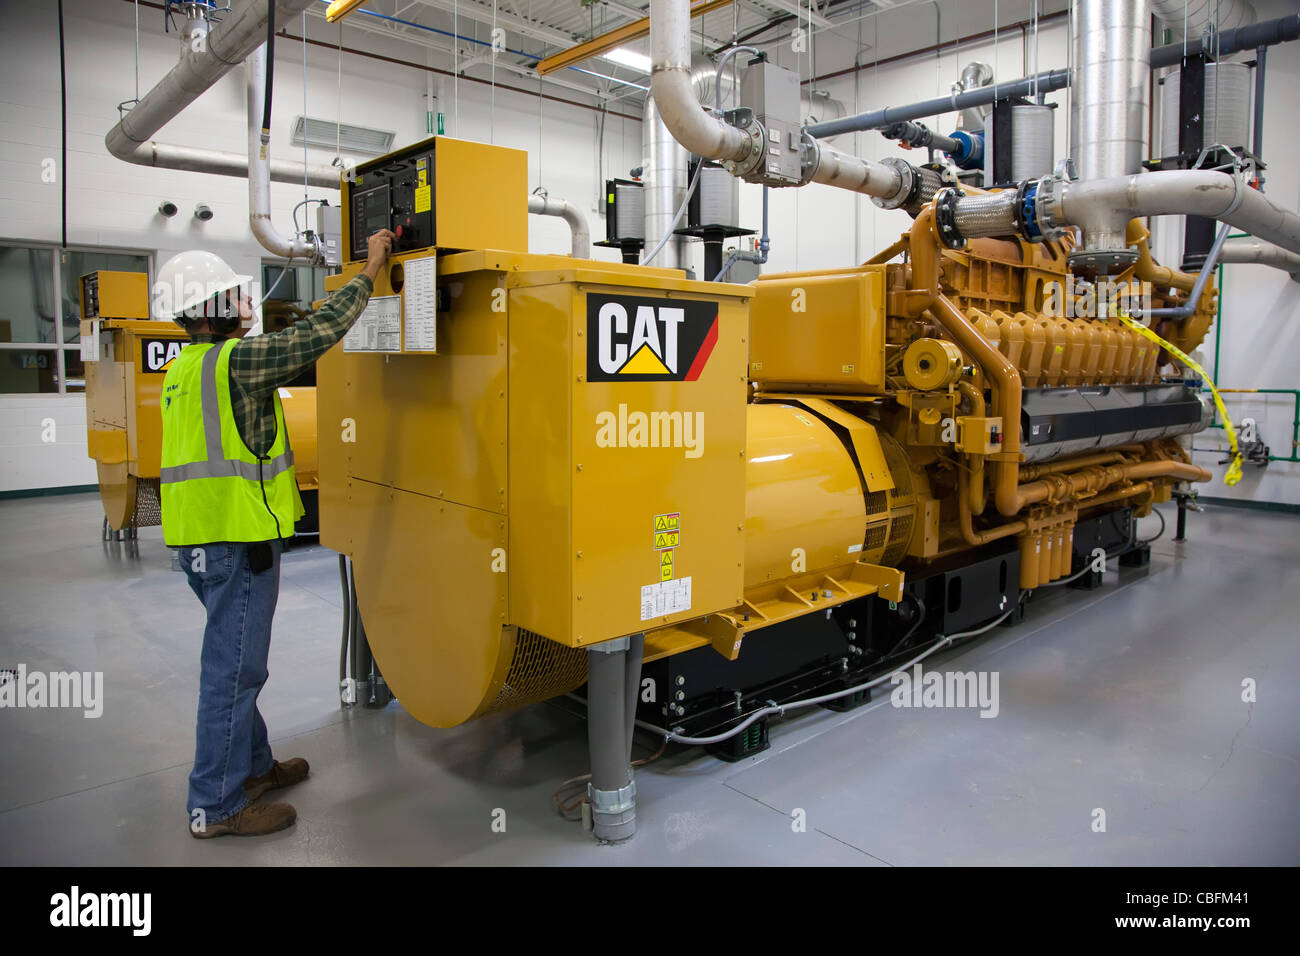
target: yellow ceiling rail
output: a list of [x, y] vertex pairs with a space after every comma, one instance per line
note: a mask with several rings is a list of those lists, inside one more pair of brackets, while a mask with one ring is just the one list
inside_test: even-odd
[[326, 18], [328, 22], [334, 22], [344, 17], [350, 13], [364, 2], [364, 0], [335, 0], [326, 8]]
[[[647, 17], [590, 39], [540, 61], [537, 66], [538, 74], [545, 75], [591, 58], [649, 34], [651, 20]], [[691, 7], [691, 18], [697, 17], [732, 4], [734, 0], [694, 0]]]

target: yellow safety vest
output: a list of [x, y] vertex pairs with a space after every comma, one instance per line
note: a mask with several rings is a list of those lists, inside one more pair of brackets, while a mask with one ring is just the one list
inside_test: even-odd
[[239, 340], [233, 338], [220, 344], [192, 343], [183, 348], [166, 373], [160, 398], [163, 427], [160, 484], [163, 534], [168, 547], [224, 542], [260, 542], [293, 535], [295, 521], [305, 513], [297, 486], [283, 410], [278, 393], [273, 398], [276, 426], [275, 440], [261, 460], [246, 447], [232, 412], [229, 370], [230, 353]]

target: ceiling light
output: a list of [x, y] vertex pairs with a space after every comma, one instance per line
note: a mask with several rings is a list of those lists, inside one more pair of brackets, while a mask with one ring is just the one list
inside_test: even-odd
[[647, 74], [651, 73], [651, 60], [648, 55], [637, 52], [626, 47], [619, 47], [601, 54], [602, 57], [615, 63], [635, 69], [642, 73]]
[[307, 146], [333, 150], [337, 147], [340, 151], [372, 155], [381, 155], [391, 151], [395, 137], [394, 132], [346, 124], [340, 124], [330, 121], [299, 116], [296, 120], [291, 135], [291, 146]]
[[326, 18], [328, 22], [334, 22], [348, 15], [352, 10], [361, 5], [364, 0], [335, 0], [335, 2], [330, 3], [326, 11]]

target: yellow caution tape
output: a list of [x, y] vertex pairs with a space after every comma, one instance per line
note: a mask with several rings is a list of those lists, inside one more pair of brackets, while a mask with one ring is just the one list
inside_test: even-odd
[[1162, 347], [1200, 375], [1211, 390], [1214, 402], [1224, 424], [1224, 428], [1229, 440], [1232, 460], [1224, 477], [1225, 483], [1230, 486], [1235, 485], [1242, 476], [1242, 456], [1239, 449], [1236, 431], [1215, 384], [1202, 367], [1185, 353], [1159, 336], [1149, 328], [1136, 321], [1127, 315], [1121, 313], [1117, 316], [1125, 325]]

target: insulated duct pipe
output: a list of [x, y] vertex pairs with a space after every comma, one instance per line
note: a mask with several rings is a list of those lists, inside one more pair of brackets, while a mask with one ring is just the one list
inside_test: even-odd
[[[1140, 172], [1146, 126], [1151, 28], [1149, 0], [1077, 0], [1072, 41], [1074, 68], [1071, 103], [1071, 157], [1081, 182], [1110, 179]], [[1072, 263], [1109, 270], [1131, 263], [1133, 258], [1125, 239], [1126, 219], [1115, 227], [1094, 223], [1084, 229], [1081, 245], [1069, 258]]]
[[[120, 158], [137, 165], [242, 178], [248, 176], [248, 157], [241, 154], [159, 142], [151, 139]], [[304, 181], [304, 166], [300, 161], [271, 159], [269, 163], [271, 181], [301, 185]], [[320, 164], [308, 164], [305, 168], [307, 185], [326, 188], [339, 188], [341, 170], [336, 167]]]
[[[652, 63], [651, 91], [663, 122], [678, 143], [696, 155], [708, 159], [761, 166], [765, 138], [755, 124], [753, 135], [705, 112], [697, 100], [692, 80], [689, 0], [652, 0], [650, 44]], [[915, 179], [909, 180], [896, 165], [876, 164], [837, 151], [805, 135], [802, 186], [813, 181], [885, 199], [892, 209], [903, 204], [910, 196]]]
[[665, 126], [685, 149], [706, 159], [739, 161], [748, 159], [752, 151], [761, 148], [761, 144], [755, 144], [747, 133], [704, 111], [696, 98], [692, 77], [689, 0], [651, 0], [650, 49], [652, 64], [651, 92]]
[[[994, 71], [989, 64], [974, 60], [963, 68], [958, 83], [954, 84], [952, 90], [954, 94], [976, 90], [988, 86], [993, 83]], [[960, 110], [960, 128], [971, 132], [983, 129], [985, 120], [990, 110], [987, 103]]]
[[1220, 220], [1293, 253], [1300, 253], [1300, 215], [1274, 205], [1267, 197], [1243, 183], [1238, 177], [1220, 172], [1204, 170], [1171, 170], [1120, 178], [1061, 184], [1060, 197], [1042, 211], [1052, 218], [1059, 217], [1061, 223], [1081, 226], [1086, 234], [1117, 234], [1124, 243], [1127, 224], [1133, 217], [1187, 214]]
[[[201, 53], [185, 45], [179, 61], [121, 120], [106, 136], [105, 145], [112, 155], [125, 161], [136, 162], [132, 155], [147, 144], [157, 132], [235, 66], [247, 59], [253, 51], [264, 43], [268, 10], [265, 0], [248, 0], [209, 34]], [[285, 24], [314, 4], [313, 0], [275, 0], [276, 27]]]
[[1237, 176], [1210, 170], [1170, 170], [1088, 182], [1059, 180], [1051, 177], [1025, 183], [1021, 189], [964, 197], [946, 189], [936, 205], [936, 227], [947, 245], [960, 245], [960, 240], [984, 237], [1056, 238], [1068, 226], [1080, 226], [1086, 235], [1118, 235], [1121, 250], [1134, 263], [1140, 253], [1129, 249], [1128, 223], [1138, 216], [1193, 215], [1225, 222], [1292, 253], [1300, 254], [1300, 214], [1276, 206], [1268, 197], [1242, 182]]
[[1250, 263], [1266, 265], [1289, 273], [1292, 280], [1300, 282], [1300, 255], [1253, 237], [1237, 237], [1226, 240], [1220, 253], [1219, 260], [1224, 263]]
[[324, 260], [318, 238], [285, 237], [272, 225], [271, 214], [269, 163], [261, 137], [262, 128], [261, 115], [266, 89], [266, 48], [262, 46], [255, 49], [245, 61], [247, 107], [249, 215], [250, 229], [260, 244], [274, 255], [284, 258], [300, 258], [316, 262]]
[[568, 223], [571, 233], [571, 256], [576, 259], [590, 259], [590, 233], [587, 219], [581, 210], [571, 202], [532, 193], [528, 198], [528, 212], [532, 214], [560, 217]]

